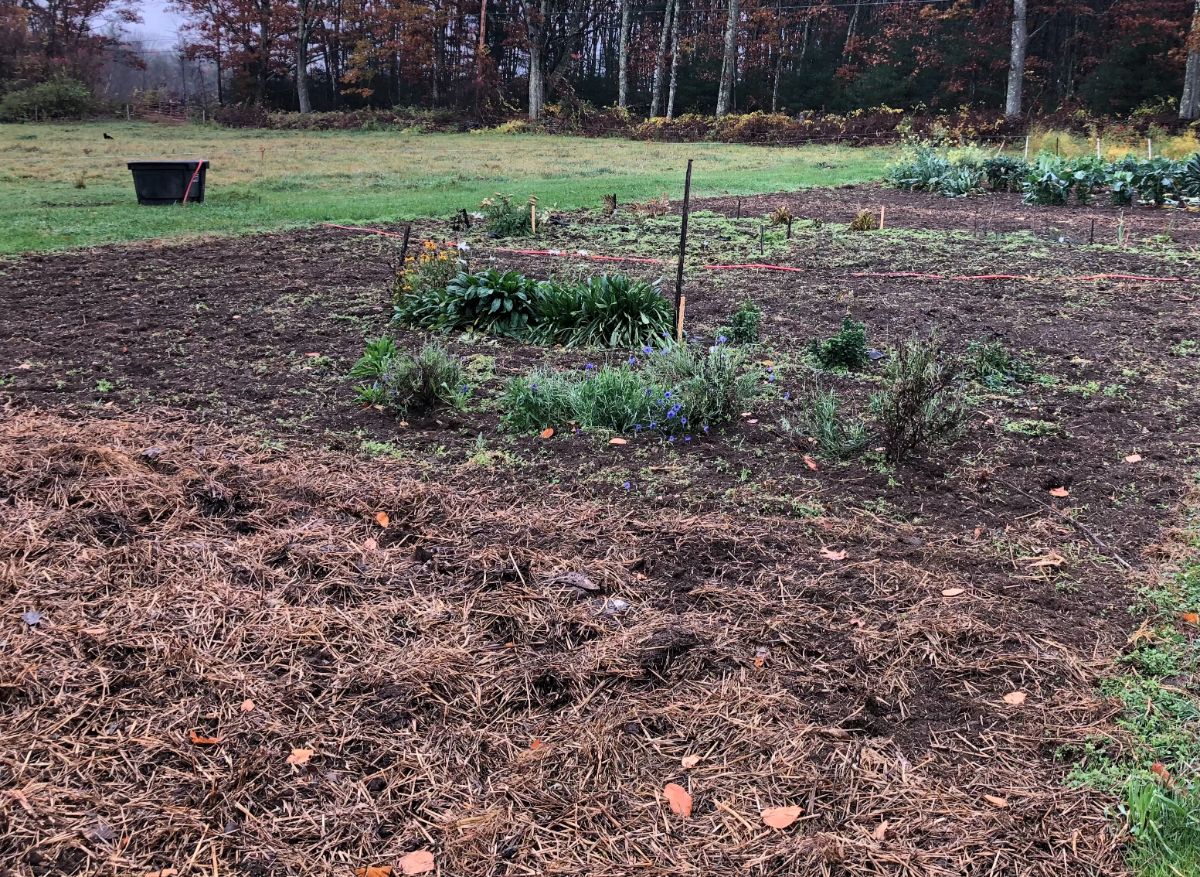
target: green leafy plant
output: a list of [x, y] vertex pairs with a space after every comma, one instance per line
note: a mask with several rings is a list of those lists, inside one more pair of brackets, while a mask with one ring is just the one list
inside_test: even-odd
[[849, 371], [858, 371], [866, 367], [869, 362], [865, 325], [855, 321], [847, 313], [837, 334], [821, 342], [814, 339], [810, 344], [810, 352], [820, 367], [827, 369], [843, 369]]
[[[848, 419], [841, 414], [841, 403], [835, 391], [815, 387], [803, 400], [798, 428], [815, 441], [818, 451], [825, 456], [835, 459], [846, 459], [861, 453], [867, 446], [869, 437], [866, 425], [860, 418]], [[792, 425], [784, 419], [783, 426], [786, 431], [792, 431]]]
[[658, 284], [632, 279], [623, 275], [601, 274], [575, 286], [552, 285], [543, 287], [539, 308], [539, 324], [535, 335], [544, 343], [559, 343], [573, 347], [635, 348], [653, 341], [671, 329], [674, 307], [662, 295]]
[[944, 365], [939, 339], [935, 335], [928, 340], [911, 339], [901, 344], [885, 370], [886, 386], [871, 397], [871, 407], [880, 424], [882, 441], [889, 462], [898, 462], [936, 443], [953, 437], [964, 423], [966, 413], [953, 373]]
[[15, 122], [41, 120], [56, 118], [78, 118], [93, 110], [94, 104], [91, 93], [85, 83], [61, 75], [45, 82], [8, 92], [0, 101], [0, 122]]
[[485, 199], [480, 204], [484, 225], [489, 235], [500, 238], [529, 235], [534, 233], [530, 218], [530, 208], [528, 204], [522, 205], [514, 203], [514, 195], [497, 193], [493, 197]]
[[1030, 168], [1023, 185], [1024, 199], [1027, 203], [1043, 205], [1062, 205], [1068, 202], [1074, 181], [1071, 171], [1066, 162], [1058, 156], [1046, 155], [1039, 155], [1034, 165]]
[[411, 326], [447, 331], [461, 330], [519, 338], [527, 334], [531, 322], [536, 320], [539, 296], [538, 283], [515, 271], [501, 272], [495, 268], [472, 274], [461, 272], [455, 275], [444, 289], [428, 288], [403, 295], [397, 304], [395, 315], [397, 320]]
[[1026, 380], [1029, 375], [1028, 367], [1013, 356], [1005, 345], [999, 339], [990, 341], [972, 341], [968, 343], [966, 358], [967, 373], [970, 378], [991, 389], [998, 389], [1015, 382]]
[[730, 316], [728, 324], [719, 330], [719, 334], [724, 337], [730, 342], [737, 344], [750, 344], [757, 343], [759, 339], [759, 332], [762, 316], [762, 312], [754, 302], [748, 298], [740, 303], [737, 308]]
[[986, 159], [981, 167], [989, 189], [996, 192], [1020, 191], [1022, 181], [1028, 173], [1029, 169], [1028, 163], [1018, 158], [1007, 156], [994, 156]]
[[599, 429], [620, 432], [654, 432], [688, 439], [734, 417], [756, 395], [758, 379], [753, 372], [745, 372], [742, 354], [721, 344], [700, 352], [685, 345], [668, 344], [660, 349], [648, 348], [641, 359], [633, 355], [622, 365], [588, 366], [581, 372], [568, 373], [542, 368], [511, 380], [500, 400], [503, 425], [515, 431], [531, 431], [573, 423], [585, 429]]
[[415, 355], [400, 349], [392, 338], [382, 338], [367, 343], [363, 356], [351, 367], [350, 376], [360, 381], [356, 388], [358, 401], [367, 405], [377, 405], [400, 414], [442, 405], [462, 407], [470, 390], [465, 384], [461, 362], [438, 343], [425, 344]]

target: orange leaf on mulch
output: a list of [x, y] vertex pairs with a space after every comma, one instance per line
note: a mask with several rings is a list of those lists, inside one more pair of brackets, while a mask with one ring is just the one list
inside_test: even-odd
[[555, 434], [555, 430], [551, 427], [547, 427], [540, 432], [539, 435], [542, 439], [547, 439], [551, 438]]
[[287, 763], [291, 765], [300, 766], [308, 763], [314, 753], [314, 749], [294, 748], [291, 753], [286, 759]]
[[192, 743], [196, 745], [216, 745], [222, 743], [226, 737], [222, 736], [215, 736], [213, 737], [200, 735], [197, 731], [191, 730], [189, 734], [189, 738]]
[[417, 875], [427, 873], [434, 870], [435, 862], [433, 854], [426, 850], [419, 850], [410, 853], [401, 858], [398, 864], [403, 875]]
[[693, 797], [681, 786], [675, 783], [669, 783], [664, 787], [663, 792], [672, 811], [681, 817], [689, 818], [692, 812]]
[[357, 868], [355, 872], [356, 877], [390, 877], [393, 871], [392, 866], [368, 866]]
[[380, 511], [375, 515], [375, 519], [381, 528], [387, 528], [390, 523], [390, 517], [386, 512]]
[[1069, 497], [1069, 490], [1065, 487], [1060, 486], [1052, 488], [1048, 491], [1051, 496], [1061, 498]]
[[785, 806], [781, 807], [768, 808], [761, 811], [761, 818], [764, 824], [774, 829], [785, 829], [794, 823], [799, 817], [802, 812], [802, 808], [798, 806]]

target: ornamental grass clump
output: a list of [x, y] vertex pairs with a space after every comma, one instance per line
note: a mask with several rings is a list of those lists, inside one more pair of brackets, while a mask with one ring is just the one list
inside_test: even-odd
[[360, 403], [380, 407], [401, 415], [440, 406], [461, 407], [469, 394], [460, 360], [449, 353], [443, 345], [431, 341], [414, 354], [399, 348], [393, 339], [383, 338], [367, 343], [364, 354], [351, 368], [350, 377], [357, 379], [356, 395]]
[[723, 344], [699, 349], [666, 341], [659, 346], [647, 345], [621, 363], [598, 366], [589, 363], [580, 371], [570, 373], [540, 368], [510, 381], [500, 401], [503, 423], [510, 430], [528, 432], [572, 423], [583, 429], [639, 434], [643, 432], [662, 433], [672, 440], [691, 441], [695, 434], [705, 434], [714, 426], [729, 421], [756, 395], [762, 376], [752, 369], [747, 371], [742, 353]]

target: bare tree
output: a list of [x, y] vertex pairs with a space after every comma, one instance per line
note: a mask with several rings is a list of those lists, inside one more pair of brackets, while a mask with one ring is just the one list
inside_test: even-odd
[[1196, 0], [1193, 9], [1193, 15], [1187, 42], [1188, 49], [1183, 89], [1179, 109], [1180, 119], [1193, 120], [1200, 116], [1200, 0]]
[[628, 104], [628, 82], [630, 22], [631, 14], [631, 0], [620, 0], [620, 24], [618, 58], [618, 107], [625, 108]]
[[297, 31], [295, 52], [297, 97], [299, 113], [310, 113], [312, 109], [309, 90], [308, 75], [308, 49], [312, 26], [312, 0], [297, 0]]
[[1012, 119], [1020, 117], [1022, 110], [1022, 97], [1026, 50], [1028, 38], [1027, 29], [1027, 0], [1013, 0], [1013, 14], [1011, 30], [1011, 45], [1005, 111], [1006, 118]]
[[649, 116], [653, 118], [661, 114], [661, 110], [666, 77], [670, 34], [674, 5], [673, 0], [667, 0], [664, 7], [663, 19], [655, 67]]
[[728, 114], [732, 108], [737, 63], [738, 47], [737, 39], [740, 22], [740, 0], [730, 0], [729, 9], [724, 38], [724, 51], [716, 111], [716, 115], [721, 116]]
[[673, 0], [673, 8], [671, 34], [670, 38], [671, 48], [670, 78], [666, 112], [667, 119], [674, 119], [674, 109], [677, 90], [679, 58], [680, 54], [679, 39], [679, 22], [681, 17], [680, 0]]

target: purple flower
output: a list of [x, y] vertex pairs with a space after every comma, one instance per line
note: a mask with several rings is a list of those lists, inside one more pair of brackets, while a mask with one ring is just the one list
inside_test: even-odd
[[627, 480], [623, 484], [623, 488], [627, 491], [631, 490], [632, 484], [631, 486], [631, 482]]
[[638, 361], [635, 355], [630, 355], [628, 361], [628, 365], [633, 366], [637, 365]]
[[584, 368], [585, 368], [585, 371], [591, 371], [595, 369], [596, 367], [595, 365], [591, 363], [587, 363]]

